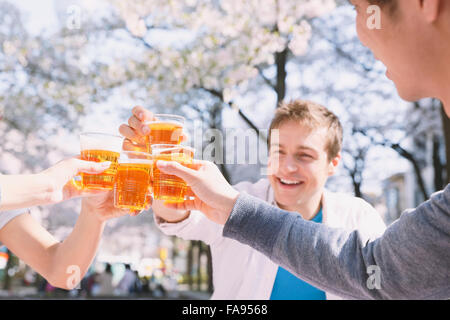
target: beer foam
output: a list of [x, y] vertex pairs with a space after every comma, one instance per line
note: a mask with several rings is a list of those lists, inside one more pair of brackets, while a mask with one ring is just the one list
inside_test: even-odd
[[146, 164], [151, 165], [153, 164], [153, 160], [141, 159], [133, 159], [125, 158], [127, 159], [122, 158], [121, 160], [120, 157], [118, 161], [120, 165], [121, 164]]
[[81, 150], [106, 150], [116, 152], [121, 152], [123, 143], [123, 139], [119, 136], [102, 136], [102, 134], [90, 133], [84, 133], [80, 135], [80, 142]]
[[174, 125], [179, 127], [183, 127], [184, 125], [183, 123], [175, 120], [156, 120], [152, 121], [148, 121], [144, 123], [147, 125], [156, 124], [169, 124]]
[[152, 153], [157, 154], [162, 154], [166, 152], [169, 152], [174, 153], [171, 151], [180, 151], [177, 153], [184, 153], [185, 150], [187, 150], [192, 153], [194, 153], [194, 149], [186, 146], [169, 147], [165, 148], [156, 148], [156, 150], [154, 150], [154, 146], [158, 146], [156, 145], [155, 144], [152, 148]]

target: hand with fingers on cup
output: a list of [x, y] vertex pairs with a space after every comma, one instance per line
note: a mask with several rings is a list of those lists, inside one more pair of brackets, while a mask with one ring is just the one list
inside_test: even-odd
[[[176, 146], [188, 140], [187, 134], [183, 131], [184, 123], [184, 118], [176, 115], [160, 114], [156, 114], [140, 106], [137, 106], [132, 109], [132, 114], [128, 120], [128, 124], [122, 124], [119, 128], [119, 132], [125, 137], [123, 145], [123, 150], [146, 152], [152, 153], [152, 157], [154, 157], [151, 146], [169, 144]], [[150, 184], [153, 194], [156, 188], [157, 199], [151, 198], [149, 201], [155, 215], [164, 220], [170, 222], [180, 221], [189, 216], [189, 212], [184, 210], [171, 210], [167, 208], [162, 204], [165, 200], [160, 200], [159, 195], [168, 192], [176, 193], [177, 188], [180, 197], [192, 195], [186, 185], [180, 187], [181, 181], [172, 183], [172, 187], [162, 184], [159, 174], [156, 185], [154, 180], [155, 166], [153, 166]], [[174, 186], [175, 183], [178, 187]]]
[[227, 221], [240, 193], [228, 183], [216, 165], [210, 161], [195, 160], [189, 165], [183, 165], [175, 161], [167, 161], [159, 160], [155, 163], [158, 169], [167, 174], [175, 175], [182, 179], [188, 184], [192, 194], [194, 195], [193, 199], [189, 199], [182, 202], [164, 202], [164, 206], [168, 209], [181, 211], [198, 210], [202, 212], [212, 221], [223, 225]]
[[180, 116], [164, 114], [156, 114], [140, 106], [137, 106], [132, 109], [132, 114], [128, 120], [128, 124], [123, 124], [119, 127], [119, 131], [125, 138], [123, 146], [124, 150], [134, 151], [151, 152], [151, 144], [178, 144], [188, 140], [188, 136], [183, 130], [184, 122], [184, 118]]

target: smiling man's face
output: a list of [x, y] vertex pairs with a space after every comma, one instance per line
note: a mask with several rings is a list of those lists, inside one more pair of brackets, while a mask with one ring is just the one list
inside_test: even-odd
[[339, 162], [340, 156], [333, 160], [329, 160], [326, 148], [328, 130], [324, 127], [312, 129], [298, 121], [291, 120], [280, 125], [277, 129], [277, 134], [272, 134], [272, 137], [270, 146], [268, 166], [269, 170], [269, 180], [274, 191], [274, 196], [275, 200], [280, 207], [286, 210], [293, 211], [298, 211], [302, 208], [308, 205], [308, 201], [314, 201], [320, 199], [322, 195], [324, 186], [329, 176], [334, 173]]

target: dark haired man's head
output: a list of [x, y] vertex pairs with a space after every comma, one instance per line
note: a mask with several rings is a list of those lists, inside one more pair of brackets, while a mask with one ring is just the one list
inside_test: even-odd
[[[415, 101], [422, 98], [431, 97], [443, 100], [447, 115], [450, 115], [450, 65], [447, 61], [450, 54], [450, 1], [446, 0], [349, 0], [355, 6], [357, 13], [357, 31], [361, 42], [371, 50], [377, 59], [381, 60], [387, 68], [387, 76], [394, 82], [401, 97], [408, 101]], [[374, 15], [379, 15], [380, 21], [380, 28], [372, 28], [369, 22]], [[368, 10], [370, 5], [379, 5], [379, 10]]]

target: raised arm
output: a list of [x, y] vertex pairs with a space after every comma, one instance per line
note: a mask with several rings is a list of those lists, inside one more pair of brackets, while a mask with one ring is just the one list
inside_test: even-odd
[[197, 170], [188, 169], [173, 162], [158, 162], [159, 168], [165, 172], [177, 175], [189, 184], [198, 199], [194, 201], [183, 203], [184, 208], [197, 208], [214, 221], [224, 224], [223, 235], [247, 244], [266, 255], [276, 263], [286, 268], [299, 277], [321, 289], [349, 298], [438, 299], [448, 299], [450, 295], [450, 217], [450, 185], [445, 191], [434, 194], [431, 199], [414, 210], [404, 213], [399, 220], [389, 226], [383, 235], [374, 241], [365, 243], [357, 231], [351, 232], [304, 220], [297, 214], [288, 212], [269, 205], [263, 201], [243, 193], [239, 194], [227, 183], [214, 164], [207, 162], [198, 162]]
[[105, 171], [110, 165], [109, 161], [100, 163], [84, 161], [75, 157], [61, 161], [52, 167], [38, 174], [14, 175], [0, 175], [1, 198], [0, 205], [0, 211], [10, 211], [40, 205], [54, 204], [77, 196], [81, 196], [83, 193], [70, 183], [72, 178], [81, 172], [96, 174]]
[[391, 225], [381, 237], [369, 243], [364, 243], [357, 231], [350, 232], [303, 220], [296, 215], [268, 205], [255, 198], [243, 194], [238, 199], [224, 228], [224, 235], [249, 245], [262, 252], [275, 262], [287, 268], [304, 280], [323, 289], [349, 298], [430, 299], [447, 299], [450, 295], [450, 259], [448, 252], [450, 242], [449, 189], [446, 196], [441, 193], [415, 210], [403, 214], [400, 220]]
[[7, 223], [0, 231], [0, 241], [10, 249], [17, 256], [45, 278], [53, 286], [72, 290], [84, 276], [96, 253], [103, 230], [107, 219], [125, 215], [126, 211], [115, 209], [112, 204], [113, 192], [104, 192], [101, 194], [83, 199], [81, 212], [74, 228], [70, 235], [62, 243], [57, 240], [34, 219], [28, 214], [19, 215]]

